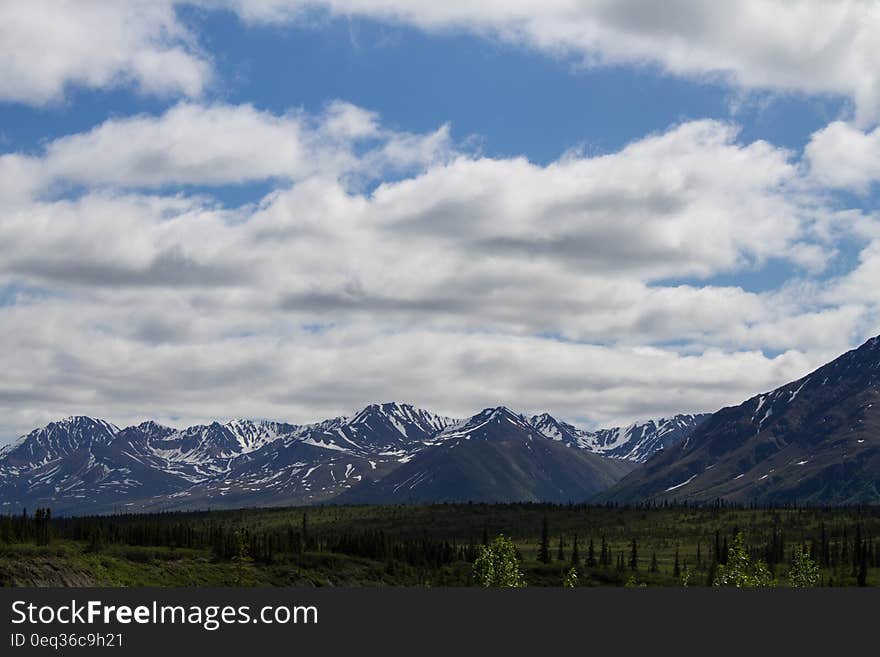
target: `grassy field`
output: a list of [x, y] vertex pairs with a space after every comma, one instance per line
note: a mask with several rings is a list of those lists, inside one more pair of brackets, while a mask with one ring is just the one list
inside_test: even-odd
[[[766, 560], [780, 586], [785, 586], [793, 549], [803, 545], [821, 566], [821, 585], [856, 586], [861, 565], [867, 586], [880, 586], [880, 508], [854, 509], [618, 508], [581, 506], [452, 504], [425, 506], [338, 506], [53, 519], [40, 522], [7, 517], [0, 519], [0, 585], [49, 586], [463, 586], [472, 585], [471, 564], [483, 542], [500, 534], [511, 537], [519, 551], [527, 584], [534, 586], [559, 586], [572, 563], [575, 536], [578, 544], [578, 586], [681, 586], [706, 586], [736, 533], [742, 533], [752, 557]], [[545, 520], [551, 560], [547, 564], [538, 559]], [[633, 540], [637, 548], [633, 565]]]

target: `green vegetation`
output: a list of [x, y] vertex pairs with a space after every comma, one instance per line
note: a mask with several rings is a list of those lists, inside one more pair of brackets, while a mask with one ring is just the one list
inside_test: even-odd
[[733, 544], [728, 551], [726, 562], [718, 565], [716, 571], [713, 583], [714, 586], [721, 586], [743, 588], [771, 587], [778, 585], [764, 560], [753, 558], [746, 547], [743, 533], [738, 533], [734, 538]]
[[476, 584], [483, 587], [500, 587], [517, 588], [525, 586], [525, 581], [520, 565], [521, 560], [516, 547], [510, 539], [500, 535], [488, 545], [481, 547], [473, 566], [473, 578]]
[[880, 586], [880, 508], [826, 508], [642, 507], [518, 504], [443, 504], [439, 505], [334, 506], [89, 517], [55, 517], [45, 508], [31, 515], [0, 516], [0, 585], [149, 586], [469, 586], [521, 581], [494, 574], [512, 571], [498, 560], [516, 556], [516, 570], [528, 586], [656, 586], [767, 585], [774, 582], [781, 586]]
[[788, 573], [788, 579], [790, 584], [795, 587], [805, 588], [819, 586], [821, 579], [820, 569], [818, 565], [810, 556], [808, 550], [801, 546], [796, 546], [794, 550], [791, 567]]

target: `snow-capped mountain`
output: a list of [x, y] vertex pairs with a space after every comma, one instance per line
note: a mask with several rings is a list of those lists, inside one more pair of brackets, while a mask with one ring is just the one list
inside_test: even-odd
[[69, 456], [84, 448], [109, 444], [118, 431], [118, 427], [104, 421], [81, 416], [77, 416], [58, 422], [53, 422], [41, 429], [36, 429], [6, 448], [2, 455], [5, 461], [13, 465], [20, 464], [38, 467], [52, 461]]
[[709, 414], [680, 414], [672, 417], [631, 424], [625, 427], [618, 427], [593, 431], [584, 430], [560, 421], [545, 413], [534, 416], [530, 419], [532, 426], [548, 438], [576, 447], [611, 458], [622, 459], [642, 463], [659, 451], [666, 449], [682, 441], [710, 416]]
[[505, 407], [487, 408], [467, 420], [453, 424], [439, 434], [436, 441], [382, 478], [345, 491], [337, 500], [341, 502], [366, 503], [413, 503], [477, 501], [488, 502], [583, 502], [607, 488], [636, 466], [633, 462], [610, 459], [548, 439], [524, 417]]
[[[165, 508], [310, 503], [333, 500], [350, 489], [381, 480], [399, 468], [442, 445], [452, 448], [470, 441], [498, 441], [507, 443], [559, 442], [563, 446], [622, 460], [639, 461], [677, 436], [668, 420], [597, 432], [584, 431], [545, 414], [530, 419], [504, 407], [488, 408], [465, 420], [444, 417], [405, 403], [371, 404], [355, 414], [303, 425], [242, 419], [176, 429], [150, 421], [121, 429], [110, 423], [86, 417], [72, 417], [33, 431], [0, 452], [0, 510], [47, 505], [61, 512], [95, 512]], [[604, 460], [577, 458], [583, 469], [603, 487], [629, 469], [612, 467], [613, 476], [598, 475]], [[519, 481], [515, 492], [499, 490], [493, 499], [533, 499], [524, 493], [529, 487]], [[540, 451], [547, 463], [556, 462], [562, 455], [553, 446]], [[554, 491], [555, 500], [566, 495], [548, 485], [539, 490]], [[689, 421], [681, 420], [674, 429], [685, 433]], [[461, 489], [485, 492], [479, 485]]]
[[296, 438], [308, 444], [330, 448], [336, 448], [365, 456], [374, 455], [403, 457], [431, 442], [444, 429], [458, 420], [441, 416], [408, 404], [386, 403], [369, 405], [353, 416], [336, 418], [316, 424], [302, 426], [296, 433]]

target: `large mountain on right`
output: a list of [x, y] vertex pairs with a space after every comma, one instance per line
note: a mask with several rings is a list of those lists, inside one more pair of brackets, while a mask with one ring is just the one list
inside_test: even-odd
[[602, 495], [600, 499], [621, 502], [662, 501], [709, 503], [719, 499], [740, 503], [838, 505], [880, 504], [880, 336], [798, 380], [768, 393], [756, 396], [738, 406], [721, 409], [700, 425], [686, 440], [657, 454]]

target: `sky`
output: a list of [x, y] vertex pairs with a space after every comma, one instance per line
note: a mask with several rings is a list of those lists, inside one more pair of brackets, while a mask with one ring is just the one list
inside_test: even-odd
[[175, 426], [241, 417], [307, 422], [354, 412], [368, 403], [395, 400], [460, 418], [501, 403], [524, 413], [548, 412], [586, 427], [609, 426], [682, 412], [712, 411], [791, 381], [880, 332], [880, 58], [872, 37], [880, 31], [880, 6], [870, 1], [749, 0], [713, 4], [697, 0], [445, 0], [200, 0], [104, 1], [10, 0], [0, 10], [0, 444], [63, 416], [91, 414], [125, 426], [150, 418]]

